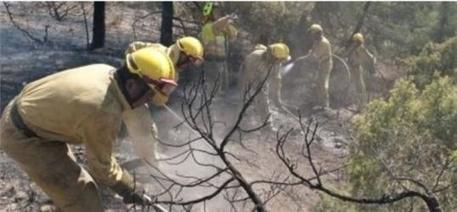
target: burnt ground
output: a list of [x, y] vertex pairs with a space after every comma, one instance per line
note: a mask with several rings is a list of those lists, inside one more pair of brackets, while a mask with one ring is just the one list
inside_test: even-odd
[[[135, 14], [148, 14], [144, 9], [128, 7], [124, 4], [110, 3], [107, 7], [107, 47], [93, 52], [85, 51], [86, 40], [84, 32], [84, 25], [78, 13], [69, 16], [66, 21], [59, 22], [49, 17], [46, 12], [36, 8], [28, 17], [28, 9], [23, 7], [24, 4], [12, 4], [16, 22], [34, 36], [42, 37], [44, 25], [50, 25], [46, 44], [39, 44], [31, 40], [9, 22], [4, 6], [0, 8], [0, 38], [1, 44], [0, 70], [1, 110], [22, 88], [26, 83], [61, 70], [91, 63], [105, 63], [116, 66], [120, 64], [123, 49], [131, 40], [157, 40], [158, 36], [159, 15], [149, 15], [141, 29], [150, 29], [132, 31], [132, 24], [135, 20]], [[313, 153], [318, 164], [328, 168], [336, 167], [343, 163], [347, 145], [351, 141], [349, 129], [350, 120], [355, 113], [347, 109], [351, 103], [342, 104], [328, 116], [321, 113], [313, 113], [302, 105], [306, 97], [296, 98], [295, 88], [289, 88], [287, 85], [299, 85], [300, 82], [290, 82], [283, 87], [288, 91], [284, 98], [285, 102], [296, 107], [292, 109], [300, 109], [308, 118], [312, 116], [321, 124], [318, 133], [320, 139], [313, 148]], [[52, 203], [46, 196], [0, 149], [0, 211], [49, 211]], [[276, 175], [287, 171], [277, 158], [274, 151], [276, 143], [275, 134], [271, 132], [258, 131], [247, 135], [244, 140], [245, 148], [234, 142], [229, 145], [229, 150], [237, 155], [240, 160], [233, 163], [249, 181], [264, 179], [269, 179]], [[319, 199], [318, 194], [302, 186], [286, 188], [266, 205], [272, 211], [309, 211]], [[216, 119], [225, 121], [229, 124], [233, 121], [234, 103], [238, 92], [234, 86], [226, 99], [215, 99], [214, 112]], [[174, 126], [168, 122], [177, 122], [165, 110], [158, 110], [154, 116], [159, 128], [160, 134], [174, 135], [169, 137], [175, 144], [184, 142], [185, 138], [173, 129], [163, 127], [158, 123], [167, 123], [167, 127]], [[305, 176], [310, 170], [304, 158], [298, 158], [302, 136], [295, 130], [285, 149], [296, 161]], [[105, 206], [108, 211], [126, 211], [132, 207], [124, 205], [118, 196], [113, 195], [108, 189], [103, 188], [102, 192]], [[121, 164], [134, 158], [128, 139], [121, 139], [118, 144], [116, 156]], [[295, 119], [287, 114], [273, 113], [274, 127], [287, 129], [297, 127]], [[177, 169], [190, 175], [194, 172], [208, 173], [190, 164], [183, 164], [173, 167], [161, 161], [160, 168], [173, 175]], [[231, 211], [227, 204], [220, 198], [208, 203], [208, 211]], [[162, 156], [171, 156], [178, 151], [159, 144], [158, 152]], [[84, 163], [83, 150], [76, 147], [75, 152], [83, 165]], [[342, 173], [334, 173], [328, 177], [335, 183]], [[183, 195], [184, 199], [195, 197], [195, 190]], [[173, 104], [173, 109], [179, 112], [180, 104]], [[155, 192], [161, 192], [159, 187], [150, 185]], [[192, 211], [200, 211], [202, 206], [195, 206]], [[241, 205], [237, 205], [241, 211], [248, 211]], [[376, 92], [378, 96], [384, 92], [377, 88]], [[261, 191], [267, 187], [259, 186], [256, 190]], [[221, 129], [218, 133], [222, 136], [225, 129]], [[382, 70], [386, 70], [386, 65], [382, 65]], [[391, 76], [392, 80], [399, 76]]]

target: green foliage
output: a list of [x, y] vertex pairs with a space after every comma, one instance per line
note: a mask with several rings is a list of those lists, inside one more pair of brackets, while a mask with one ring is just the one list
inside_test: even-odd
[[[457, 85], [453, 84], [448, 77], [437, 77], [421, 91], [417, 89], [412, 80], [399, 80], [394, 87], [388, 100], [375, 100], [368, 105], [365, 111], [354, 119], [354, 129], [357, 142], [352, 145], [349, 166], [347, 170], [351, 194], [356, 197], [365, 197], [378, 198], [385, 194], [395, 193], [407, 189], [423, 192], [420, 187], [407, 180], [396, 180], [395, 178], [404, 177], [413, 179], [422, 183], [438, 197], [444, 211], [451, 211], [457, 207], [457, 177], [456, 173], [457, 167], [456, 159], [457, 155]], [[422, 211], [427, 209], [420, 199], [407, 199], [391, 205], [378, 207], [359, 205], [351, 205], [326, 198], [317, 208], [339, 208], [352, 209], [356, 211]], [[447, 190], [441, 191], [442, 187], [453, 185]]]
[[[456, 35], [457, 23], [457, 4], [453, 3], [431, 2], [371, 2], [368, 13], [360, 30], [365, 36], [369, 48], [375, 50], [376, 55], [381, 56], [380, 58], [403, 58], [419, 53], [424, 45], [431, 41], [440, 42]], [[312, 12], [312, 21], [317, 22], [322, 24], [327, 37], [333, 45], [341, 47], [342, 43], [347, 40], [361, 19], [365, 2], [318, 2]]]
[[413, 56], [408, 58], [406, 62], [411, 68], [411, 75], [414, 75], [416, 84], [420, 87], [429, 84], [432, 79], [433, 79], [433, 75], [446, 76], [451, 76], [455, 81], [457, 78], [457, 37], [454, 37], [441, 44], [437, 44], [432, 42], [428, 43], [422, 50], [418, 56]]
[[253, 40], [256, 41], [258, 35], [265, 35], [273, 42], [286, 39], [291, 31], [300, 26], [306, 29], [305, 23], [300, 23], [302, 16], [306, 17], [314, 7], [314, 3], [308, 2], [244, 2], [242, 3], [231, 3], [232, 7], [236, 7], [242, 21], [238, 21], [240, 25], [253, 36]]

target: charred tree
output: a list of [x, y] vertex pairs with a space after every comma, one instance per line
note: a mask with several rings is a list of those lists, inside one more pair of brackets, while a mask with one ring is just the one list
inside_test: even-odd
[[94, 49], [103, 47], [105, 42], [105, 2], [97, 2], [94, 2], [93, 27], [93, 30], [92, 41], [90, 49], [92, 50]]
[[369, 7], [370, 9], [371, 2], [365, 2], [363, 9], [363, 12], [356, 26], [348, 39], [345, 43], [345, 47], [348, 48], [351, 44], [353, 35], [359, 32], [360, 32], [361, 29], [363, 25], [367, 15], [368, 15]]
[[437, 29], [434, 35], [434, 41], [437, 42], [441, 43], [441, 42], [445, 41], [446, 37], [448, 37], [449, 32], [448, 27], [449, 23], [450, 7], [451, 6], [449, 2], [441, 2], [439, 10], [439, 13], [440, 15], [438, 23], [436, 27]]
[[172, 45], [173, 41], [173, 2], [163, 2], [162, 5], [162, 15], [161, 30], [160, 43], [166, 46]]

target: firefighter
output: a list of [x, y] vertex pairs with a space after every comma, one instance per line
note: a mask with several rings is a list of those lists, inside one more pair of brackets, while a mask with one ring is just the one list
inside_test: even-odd
[[[159, 43], [154, 43], [137, 41], [130, 44], [124, 53], [128, 54], [146, 47], [152, 47], [168, 55], [171, 59], [176, 71], [175, 77], [175, 81], [178, 82], [180, 73], [189, 66], [200, 67], [204, 60], [203, 58], [204, 52], [201, 42], [195, 37], [188, 36], [178, 39], [175, 43], [169, 47], [166, 47]], [[158, 133], [156, 124], [150, 115], [143, 115], [149, 113], [149, 107], [147, 104], [142, 107], [137, 108], [134, 112], [126, 114], [123, 119], [130, 138], [136, 141], [134, 146], [143, 163], [145, 159], [148, 164], [157, 164], [156, 155], [151, 150], [156, 148], [156, 143], [150, 141], [157, 140]], [[167, 125], [173, 123], [163, 123], [160, 129], [169, 129]], [[166, 137], [167, 133], [162, 135]]]
[[364, 77], [368, 72], [373, 75], [375, 71], [374, 67], [375, 61], [375, 57], [365, 48], [364, 43], [364, 36], [360, 33], [355, 33], [352, 38], [352, 44], [347, 54], [348, 62], [351, 72], [352, 80], [352, 84], [354, 84], [356, 89], [357, 95], [357, 110], [360, 110], [367, 103], [368, 99], [367, 91], [366, 89]]
[[[98, 189], [98, 183], [108, 186], [123, 198], [124, 203], [146, 204], [150, 205], [154, 202], [139, 185], [135, 185], [133, 177], [117, 163], [113, 151], [113, 146], [120, 129], [123, 115], [150, 101], [158, 105], [165, 104], [169, 96], [177, 85], [175, 79], [175, 70], [171, 60], [168, 56], [152, 48], [145, 48], [127, 55], [125, 63], [118, 69], [105, 64], [94, 64], [66, 70], [40, 79], [29, 84], [8, 104], [2, 116], [0, 134], [2, 148], [53, 201], [61, 211], [104, 211]], [[77, 163], [69, 145], [84, 145], [88, 166], [87, 170]], [[166, 211], [155, 203], [153, 207], [160, 211]]]
[[318, 66], [318, 71], [316, 85], [314, 88], [314, 92], [317, 100], [314, 110], [321, 109], [327, 109], [330, 107], [329, 100], [329, 82], [331, 73], [333, 66], [331, 45], [329, 41], [323, 35], [323, 30], [321, 26], [317, 24], [313, 24], [309, 29], [310, 34], [313, 42], [312, 47], [306, 56], [307, 59]]
[[222, 95], [227, 91], [230, 79], [227, 60], [228, 56], [228, 43], [236, 38], [238, 33], [237, 29], [233, 25], [234, 20], [237, 18], [235, 14], [220, 17], [219, 12], [213, 3], [205, 3], [203, 10], [203, 23], [201, 37], [205, 51], [205, 59], [204, 70], [210, 81], [213, 82], [219, 77], [219, 91]]
[[241, 90], [241, 95], [244, 96], [247, 91], [250, 95], [264, 80], [266, 82], [262, 88], [262, 92], [255, 97], [255, 104], [254, 108], [259, 112], [260, 118], [265, 119], [271, 112], [271, 107], [274, 106], [282, 111], [286, 111], [286, 110], [281, 101], [281, 82], [280, 63], [290, 59], [289, 49], [287, 45], [282, 43], [277, 43], [267, 46], [269, 47], [260, 44], [256, 46], [254, 51], [248, 55], [246, 57], [241, 70], [240, 84]]

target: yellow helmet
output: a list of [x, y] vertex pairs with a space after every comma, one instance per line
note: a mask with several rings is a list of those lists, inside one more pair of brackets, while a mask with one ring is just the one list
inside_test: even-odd
[[361, 33], [357, 33], [355, 34], [354, 34], [352, 38], [354, 42], [355, 41], [358, 41], [362, 43], [364, 42], [364, 38], [362, 34]]
[[323, 28], [318, 24], [312, 24], [310, 28], [309, 27], [309, 31], [312, 33], [321, 32], [323, 31]]
[[202, 43], [197, 39], [189, 36], [190, 37], [187, 37], [181, 38], [176, 41], [176, 44], [180, 51], [182, 51], [186, 54], [191, 56], [202, 60], [203, 59], [204, 51]]
[[167, 55], [152, 47], [145, 47], [147, 48], [140, 49], [132, 53], [126, 54], [126, 61], [127, 67], [131, 73], [137, 74], [142, 77], [145, 76], [155, 81], [165, 81], [168, 83], [177, 85], [174, 81], [175, 77], [175, 71], [174, 66], [171, 60]]
[[283, 43], [277, 43], [269, 45], [269, 47], [271, 51], [273, 56], [278, 59], [288, 59], [290, 55], [289, 54], [289, 49], [287, 45]]

